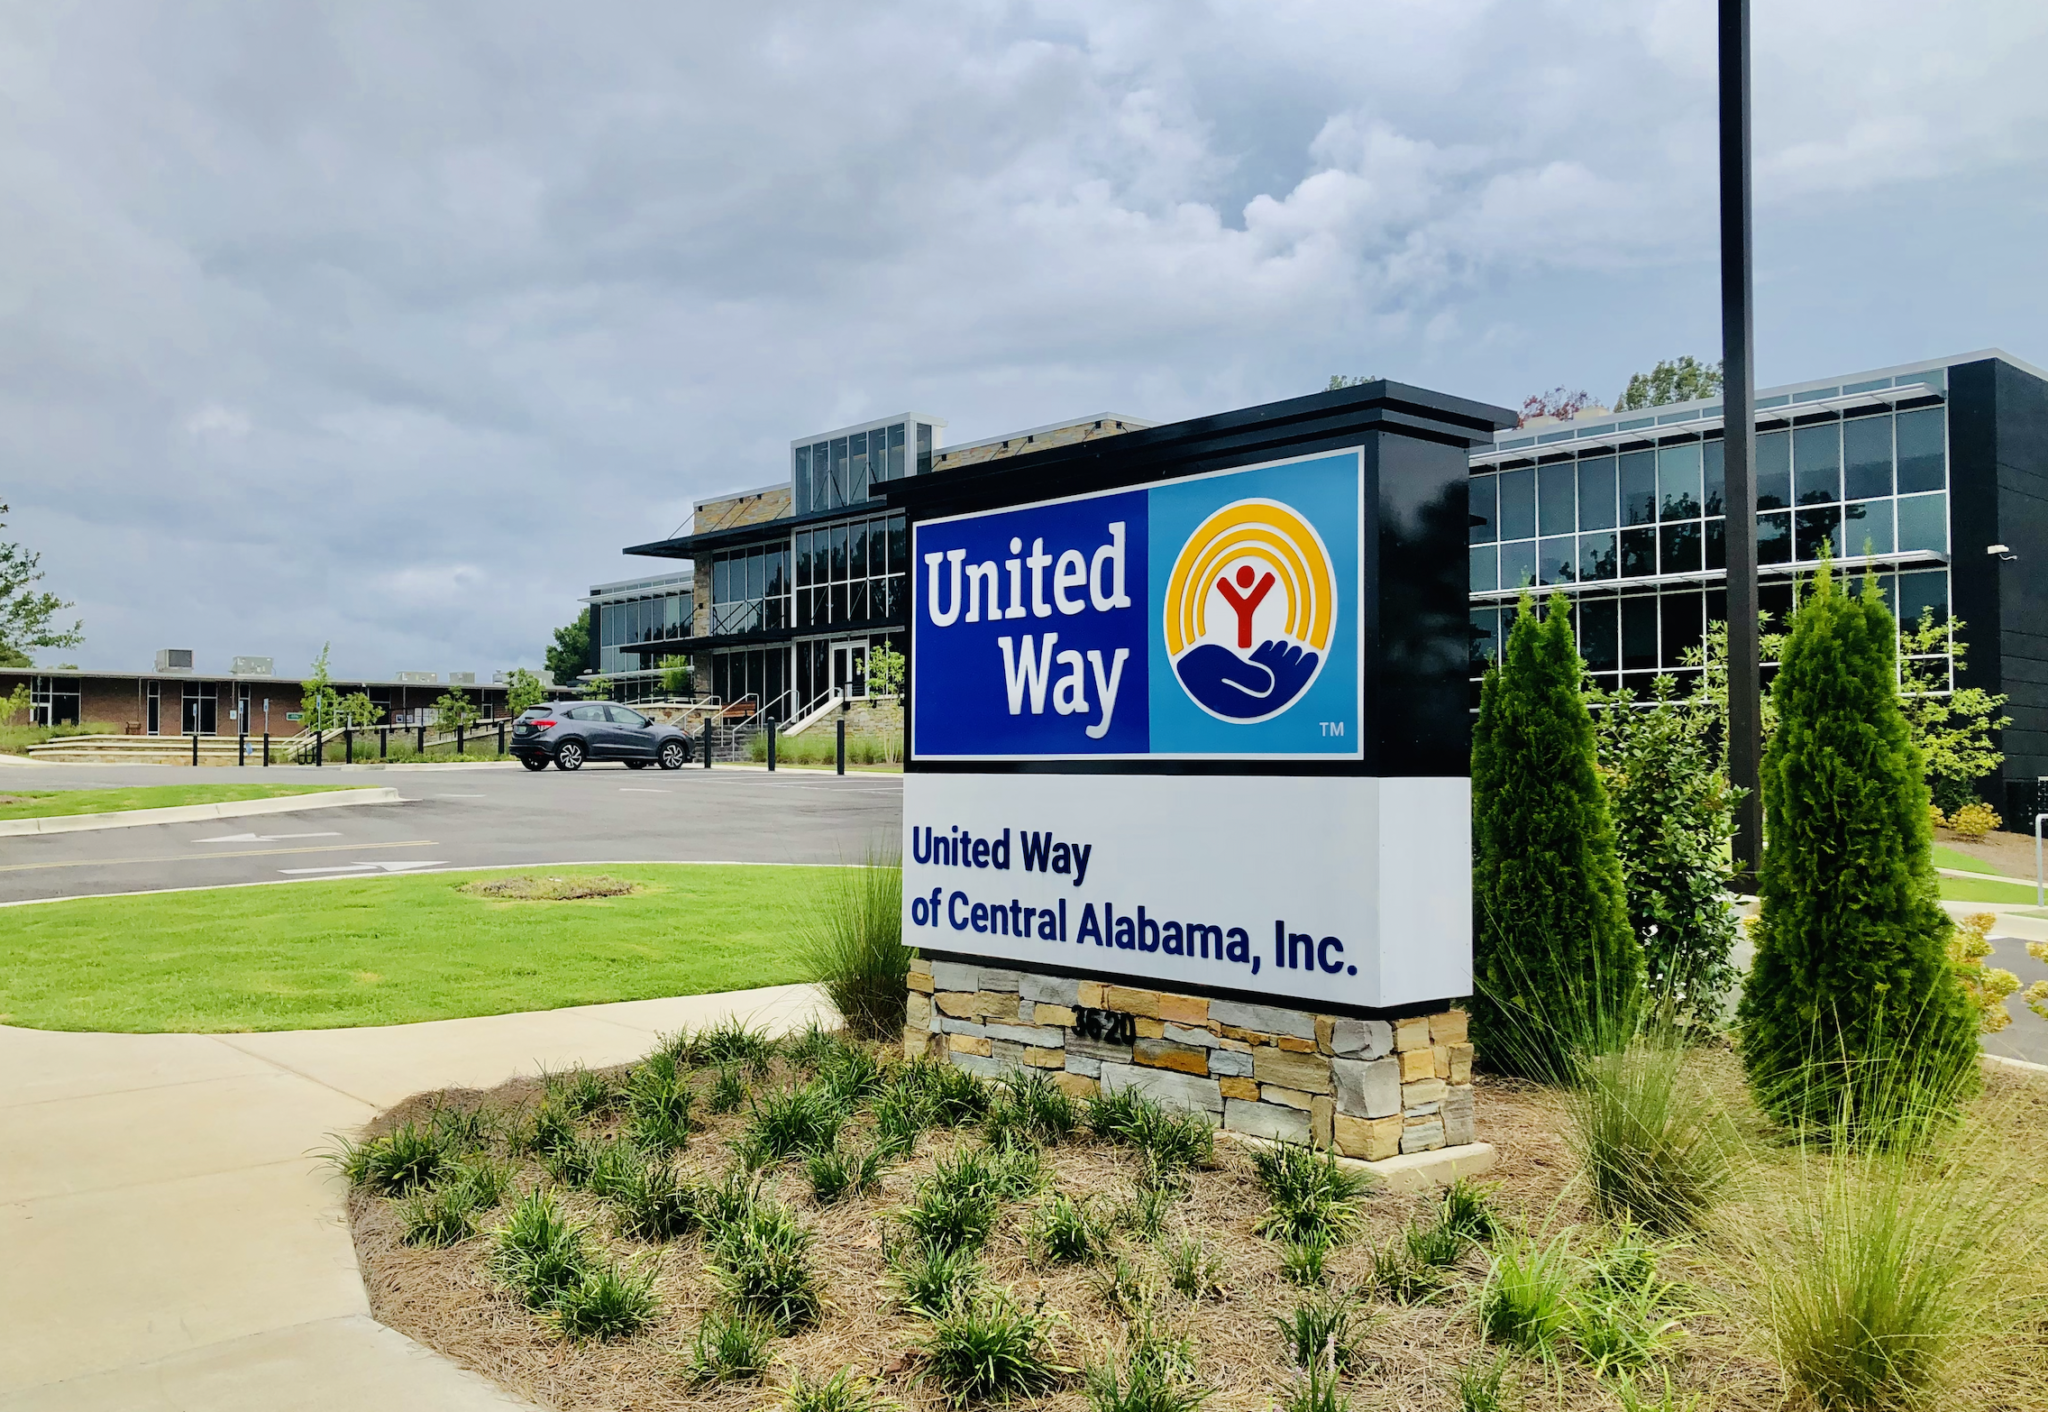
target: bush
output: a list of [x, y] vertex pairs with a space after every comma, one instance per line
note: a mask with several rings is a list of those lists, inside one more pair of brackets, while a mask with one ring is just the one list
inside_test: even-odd
[[[1946, 952], [1981, 1033], [2001, 1033], [2012, 1021], [2004, 1001], [2019, 988], [2019, 978], [2010, 971], [1982, 964], [1994, 953], [1988, 934], [1997, 923], [1996, 913], [1974, 913], [1956, 923]], [[2042, 946], [2034, 942], [2029, 948], [2031, 953]]]
[[415, 1191], [400, 1209], [401, 1239], [405, 1244], [440, 1247], [456, 1244], [476, 1233], [476, 1215], [497, 1205], [511, 1185], [510, 1169], [484, 1156], [454, 1168], [431, 1191]]
[[1255, 1231], [1293, 1243], [1320, 1241], [1333, 1245], [1354, 1236], [1363, 1222], [1362, 1204], [1372, 1179], [1352, 1169], [1339, 1166], [1332, 1154], [1318, 1155], [1296, 1144], [1271, 1142], [1254, 1148], [1251, 1158], [1254, 1176], [1267, 1193], [1270, 1208], [1255, 1222]]
[[766, 1371], [768, 1366], [767, 1348], [774, 1331], [760, 1320], [744, 1316], [730, 1318], [708, 1313], [700, 1323], [687, 1364], [690, 1381], [701, 1384], [758, 1380]]
[[1026, 1311], [1006, 1292], [986, 1295], [942, 1312], [932, 1322], [932, 1331], [923, 1349], [927, 1374], [958, 1401], [1003, 1400], [1042, 1393], [1074, 1371], [1054, 1363], [1049, 1344], [1054, 1317], [1040, 1306]]
[[760, 1318], [785, 1336], [816, 1321], [823, 1305], [809, 1257], [813, 1237], [788, 1208], [777, 1203], [755, 1199], [745, 1213], [717, 1232], [712, 1251], [715, 1270], [724, 1295], [736, 1312]]
[[1976, 840], [2001, 827], [2003, 822], [2001, 816], [1989, 805], [1979, 800], [1972, 800], [1954, 811], [1948, 818], [1948, 827], [1961, 838]]
[[383, 1196], [401, 1196], [432, 1185], [447, 1171], [456, 1157], [456, 1146], [432, 1121], [406, 1123], [383, 1135], [356, 1144], [342, 1139], [339, 1148], [326, 1158], [353, 1185]]
[[835, 869], [821, 885], [815, 907], [798, 917], [795, 929], [799, 955], [804, 965], [815, 975], [854, 1036], [875, 1041], [900, 1039], [905, 1021], [910, 952], [902, 943], [901, 862], [870, 857], [864, 867]]
[[628, 1132], [636, 1145], [652, 1155], [666, 1156], [685, 1148], [692, 1126], [693, 1088], [673, 1055], [659, 1049], [634, 1070], [627, 1089]]
[[1830, 1131], [1845, 1105], [1883, 1107], [1894, 1099], [1874, 1086], [1959, 1096], [1976, 1080], [1976, 1022], [1944, 955], [1951, 923], [1937, 903], [1923, 766], [1901, 713], [1896, 682], [1896, 628], [1871, 579], [1855, 598], [1841, 592], [1824, 565], [1796, 615], [1771, 692], [1780, 721], [1762, 762], [1766, 849], [1760, 870], [1755, 962], [1739, 1006], [1742, 1059], [1760, 1105], [1777, 1121], [1800, 1130]]
[[1190, 1168], [1214, 1164], [1214, 1130], [1204, 1114], [1166, 1106], [1133, 1089], [1125, 1089], [1089, 1098], [1082, 1117], [1096, 1136], [1137, 1149], [1144, 1161], [1146, 1181], [1150, 1184], [1170, 1183]]
[[900, 1216], [920, 1244], [929, 1249], [951, 1252], [977, 1250], [984, 1245], [994, 1226], [999, 1208], [999, 1199], [985, 1158], [980, 1154], [956, 1154], [938, 1159], [932, 1174], [918, 1184], [913, 1203]]
[[1576, 1046], [1604, 1047], [1596, 1037], [1632, 1005], [1641, 970], [1640, 950], [1629, 929], [1626, 897], [1607, 796], [1595, 767], [1593, 729], [1580, 688], [1585, 666], [1577, 654], [1566, 598], [1558, 593], [1541, 619], [1525, 595], [1500, 664], [1486, 674], [1473, 742], [1475, 965], [1471, 1034], [1481, 1056], [1493, 1067], [1552, 1080], [1567, 1075]]
[[1738, 1142], [1732, 1122], [1687, 1064], [1688, 1051], [1674, 1039], [1649, 1036], [1618, 1052], [1591, 1057], [1584, 1065], [1581, 1083], [1566, 1094], [1570, 1123], [1567, 1132], [1598, 1209], [1604, 1216], [1627, 1218], [1659, 1233], [1673, 1234], [1696, 1226], [1722, 1193], [1732, 1172]]
[[659, 1305], [653, 1290], [654, 1269], [628, 1273], [608, 1263], [587, 1270], [580, 1281], [561, 1290], [547, 1313], [550, 1321], [562, 1335], [576, 1341], [602, 1341], [631, 1336], [651, 1321]]
[[1712, 1026], [1721, 1016], [1725, 997], [1738, 978], [1731, 956], [1738, 928], [1724, 892], [1730, 876], [1729, 844], [1734, 832], [1734, 809], [1743, 792], [1731, 787], [1722, 772], [1718, 714], [1702, 694], [1680, 700], [1670, 678], [1659, 677], [1648, 705], [1639, 704], [1629, 690], [1592, 697], [1600, 766], [1612, 808], [1630, 929], [1642, 951], [1645, 987], [1671, 1018], [1693, 1026]]

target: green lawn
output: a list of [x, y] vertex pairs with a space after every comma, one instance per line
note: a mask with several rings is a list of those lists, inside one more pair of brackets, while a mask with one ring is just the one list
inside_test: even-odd
[[604, 873], [646, 885], [635, 895], [573, 902], [503, 902], [458, 893], [462, 884], [507, 871], [386, 877], [39, 904], [0, 910], [0, 1023], [55, 1030], [214, 1032], [379, 1025], [738, 989], [803, 980], [788, 924], [827, 868], [650, 865], [634, 867], [548, 869], [548, 875]]
[[1933, 862], [1935, 867], [1964, 871], [2014, 876], [2010, 869], [1993, 862], [1973, 856], [1952, 848], [1937, 844], [1933, 848]]
[[2002, 883], [1969, 879], [1942, 877], [1938, 879], [1940, 897], [1944, 900], [1962, 902], [2033, 903], [2037, 895], [2032, 883]]
[[294, 796], [365, 786], [241, 783], [176, 785], [128, 788], [45, 791], [0, 788], [0, 819], [61, 816]]

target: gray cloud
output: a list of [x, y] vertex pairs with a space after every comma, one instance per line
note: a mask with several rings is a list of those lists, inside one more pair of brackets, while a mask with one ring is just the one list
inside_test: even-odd
[[[488, 4], [170, 5], [104, 3], [14, 9], [0, 31], [0, 497], [88, 623], [84, 662], [133, 666], [166, 643], [304, 661], [328, 638], [344, 671], [529, 665], [585, 584], [655, 566], [616, 549], [673, 529], [697, 494], [775, 479], [792, 435], [907, 405], [948, 417], [955, 441], [1109, 406], [1161, 420], [1313, 389], [1331, 372], [1383, 372], [1502, 402], [1563, 380], [1608, 396], [1637, 365], [1714, 345], [1712, 41], [1707, 3], [927, 3], [754, 7]], [[1986, 0], [1942, 6], [1802, 0], [1757, 17], [1763, 376], [1782, 379], [2001, 342], [2022, 353], [2044, 310], [2024, 192], [2043, 190], [2048, 12]]]

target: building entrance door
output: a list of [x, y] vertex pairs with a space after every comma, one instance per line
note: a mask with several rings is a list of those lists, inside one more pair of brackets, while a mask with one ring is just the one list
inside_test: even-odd
[[217, 699], [215, 690], [210, 683], [187, 682], [183, 684], [183, 734], [214, 735], [217, 729]]
[[845, 699], [860, 699], [866, 697], [866, 665], [868, 648], [865, 643], [839, 643], [832, 646], [833, 671], [832, 685]]

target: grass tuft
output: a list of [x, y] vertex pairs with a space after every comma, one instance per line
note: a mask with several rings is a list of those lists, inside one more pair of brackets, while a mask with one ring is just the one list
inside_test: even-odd
[[1350, 1399], [1342, 1393], [1338, 1374], [1332, 1370], [1312, 1368], [1303, 1375], [1276, 1404], [1279, 1412], [1349, 1412]]
[[1349, 1301], [1322, 1295], [1299, 1303], [1289, 1316], [1275, 1318], [1294, 1367], [1305, 1370], [1321, 1367], [1347, 1371], [1357, 1366], [1362, 1358], [1356, 1342], [1363, 1332], [1363, 1321]]
[[513, 1208], [497, 1231], [491, 1263], [495, 1273], [531, 1309], [551, 1308], [566, 1290], [581, 1284], [591, 1264], [582, 1227], [573, 1225], [552, 1193], [538, 1191], [527, 1194]]
[[1320, 1240], [1334, 1245], [1348, 1239], [1360, 1229], [1363, 1221], [1362, 1202], [1371, 1185], [1370, 1177], [1339, 1165], [1333, 1155], [1316, 1153], [1291, 1143], [1269, 1143], [1254, 1148], [1251, 1159], [1254, 1176], [1267, 1193], [1270, 1208], [1256, 1221], [1254, 1230], [1296, 1245]]
[[1457, 1370], [1454, 1383], [1458, 1412], [1508, 1412], [1509, 1405], [1503, 1389], [1511, 1363], [1511, 1355], [1503, 1354], [1485, 1363], [1468, 1363]]
[[635, 1068], [627, 1086], [628, 1135], [641, 1150], [655, 1156], [667, 1156], [684, 1149], [694, 1125], [692, 1114], [695, 1095], [685, 1072], [672, 1054], [659, 1048]]
[[1725, 1189], [1733, 1171], [1737, 1142], [1733, 1126], [1720, 1104], [1693, 1073], [1685, 1046], [1676, 1039], [1642, 1038], [1616, 1052], [1591, 1056], [1581, 1063], [1581, 1081], [1568, 1091], [1569, 1134], [1599, 1211], [1608, 1218], [1624, 1218], [1661, 1234], [1675, 1234], [1697, 1227]]
[[706, 1315], [700, 1323], [686, 1367], [690, 1381], [701, 1384], [756, 1381], [768, 1370], [767, 1348], [773, 1336], [773, 1329], [760, 1320], [746, 1316], [728, 1317], [714, 1313]]
[[967, 1250], [941, 1250], [915, 1243], [892, 1252], [890, 1279], [901, 1307], [926, 1320], [936, 1318], [971, 1299], [983, 1278], [975, 1252]]
[[1090, 1281], [1095, 1293], [1112, 1313], [1126, 1320], [1141, 1319], [1149, 1314], [1156, 1302], [1157, 1288], [1136, 1260], [1120, 1255], [1105, 1269], [1100, 1272]]
[[1108, 1235], [1103, 1220], [1093, 1212], [1085, 1201], [1078, 1201], [1062, 1193], [1056, 1194], [1040, 1209], [1031, 1225], [1030, 1240], [1035, 1252], [1053, 1263], [1089, 1263], [1107, 1253]]
[[548, 1320], [563, 1336], [577, 1342], [606, 1341], [629, 1337], [648, 1325], [659, 1308], [653, 1289], [655, 1270], [624, 1271], [609, 1262], [588, 1269], [580, 1281], [562, 1290], [548, 1311]]
[[854, 1374], [851, 1368], [844, 1368], [829, 1377], [817, 1378], [800, 1372], [785, 1391], [783, 1406], [787, 1412], [879, 1412], [899, 1405], [876, 1394], [867, 1381]]
[[1319, 1232], [1305, 1239], [1287, 1242], [1281, 1249], [1281, 1273], [1290, 1283], [1305, 1287], [1320, 1286], [1327, 1278], [1327, 1259], [1333, 1248], [1331, 1240], [1326, 1234]]
[[401, 1239], [407, 1245], [434, 1247], [453, 1246], [477, 1233], [476, 1215], [499, 1204], [512, 1182], [510, 1168], [481, 1156], [452, 1169], [432, 1190], [416, 1191], [407, 1198], [400, 1211]]
[[707, 1105], [712, 1113], [721, 1115], [735, 1112], [748, 1103], [751, 1093], [740, 1066], [736, 1064], [726, 1064], [719, 1067], [715, 1073]]
[[835, 870], [815, 889], [810, 906], [798, 914], [794, 931], [798, 954], [818, 980], [854, 1036], [879, 1042], [900, 1037], [904, 1027], [910, 954], [902, 942], [902, 881], [899, 861], [869, 857], [865, 866]]
[[329, 1162], [354, 1186], [385, 1196], [402, 1196], [436, 1183], [450, 1167], [461, 1149], [434, 1121], [405, 1123], [386, 1134], [357, 1143], [341, 1138], [339, 1147], [326, 1155]]
[[777, 1092], [755, 1101], [750, 1121], [734, 1147], [748, 1165], [757, 1168], [833, 1147], [847, 1119], [847, 1110], [839, 1100], [818, 1083]]
[[1026, 1310], [1008, 1292], [997, 1292], [957, 1305], [935, 1316], [923, 1351], [926, 1375], [958, 1403], [1010, 1399], [1046, 1392], [1074, 1371], [1054, 1362], [1050, 1335], [1056, 1316], [1039, 1305]]
[[1206, 1242], [1194, 1237], [1186, 1237], [1166, 1247], [1162, 1253], [1168, 1284], [1191, 1303], [1221, 1292], [1222, 1262]]
[[1089, 1367], [1084, 1374], [1084, 1387], [1093, 1412], [1193, 1412], [1213, 1391], [1197, 1381], [1192, 1351], [1187, 1339], [1169, 1339], [1147, 1324], [1132, 1328], [1121, 1368], [1110, 1364]]
[[787, 1206], [756, 1197], [740, 1215], [717, 1232], [712, 1249], [714, 1271], [728, 1304], [738, 1313], [758, 1317], [784, 1336], [815, 1323], [822, 1310], [822, 1299], [810, 1258], [813, 1235]]
[[695, 1184], [683, 1178], [665, 1160], [640, 1163], [607, 1193], [618, 1233], [625, 1238], [660, 1244], [682, 1237], [701, 1224], [702, 1193]]
[[1580, 1270], [1563, 1234], [1544, 1244], [1527, 1237], [1508, 1242], [1494, 1252], [1491, 1271], [1479, 1298], [1477, 1312], [1482, 1333], [1489, 1340], [1547, 1360], [1557, 1360], [1566, 1348], [1575, 1320], [1572, 1298]]
[[831, 1147], [809, 1154], [805, 1164], [814, 1199], [821, 1205], [832, 1204], [849, 1197], [871, 1193], [879, 1189], [882, 1158], [880, 1151], [857, 1152], [836, 1143]]
[[1185, 1109], [1170, 1108], [1131, 1088], [1088, 1099], [1083, 1116], [1094, 1135], [1135, 1148], [1141, 1154], [1146, 1181], [1154, 1185], [1168, 1185], [1191, 1169], [1214, 1164], [1214, 1131], [1205, 1115]]

